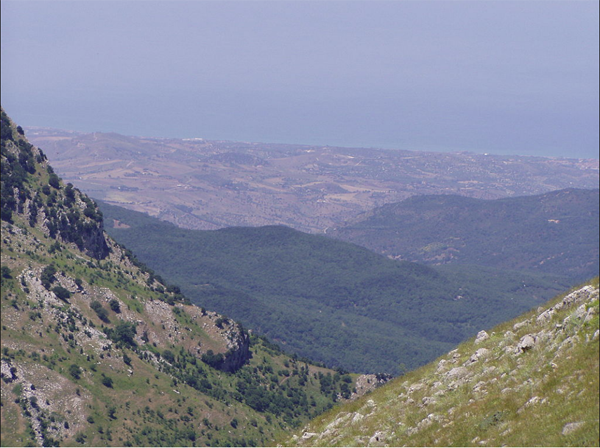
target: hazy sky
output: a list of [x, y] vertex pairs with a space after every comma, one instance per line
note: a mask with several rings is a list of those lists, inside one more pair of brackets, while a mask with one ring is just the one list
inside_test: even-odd
[[2, 106], [18, 124], [87, 131], [113, 131], [128, 135], [167, 137], [202, 137], [212, 139], [437, 150], [463, 150], [494, 153], [598, 158], [599, 134], [599, 10], [598, 1], [230, 1], [57, 1], [1, 0]]

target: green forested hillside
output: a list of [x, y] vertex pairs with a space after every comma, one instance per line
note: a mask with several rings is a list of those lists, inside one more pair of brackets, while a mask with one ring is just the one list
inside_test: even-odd
[[476, 199], [453, 195], [431, 195], [415, 196], [398, 203], [384, 205], [360, 217], [354, 222], [327, 232], [328, 236], [354, 243], [394, 258], [429, 264], [473, 264], [504, 269], [519, 269], [569, 276], [579, 282], [598, 274], [599, 246], [599, 190], [565, 189], [540, 195], [489, 200]]
[[28, 143], [21, 128], [14, 125], [2, 109], [1, 181], [2, 185], [1, 298], [2, 325], [1, 392], [1, 445], [11, 446], [267, 446], [277, 433], [295, 427], [354, 394], [356, 375], [334, 371], [286, 353], [262, 337], [247, 332], [241, 325], [212, 311], [191, 305], [176, 286], [167, 284], [103, 232], [102, 215], [93, 201], [71, 185], [65, 185], [53, 172], [42, 152]]
[[139, 258], [171, 282], [177, 283], [193, 302], [218, 311], [240, 320], [248, 327], [264, 333], [288, 349], [320, 361], [354, 371], [398, 373], [405, 368], [413, 368], [432, 359], [478, 331], [526, 310], [565, 287], [565, 280], [514, 272], [501, 272], [468, 266], [450, 275], [418, 264], [394, 261], [357, 246], [279, 226], [256, 228], [229, 228], [213, 231], [185, 230], [136, 212], [102, 204], [108, 232], [118, 241], [135, 251]]

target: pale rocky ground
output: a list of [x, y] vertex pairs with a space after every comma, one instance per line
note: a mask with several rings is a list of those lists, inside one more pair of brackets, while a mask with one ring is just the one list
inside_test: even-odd
[[[102, 362], [108, 365], [111, 371], [131, 376], [135, 374], [133, 367], [126, 365], [118, 350], [112, 350], [113, 343], [100, 328], [101, 323], [90, 307], [93, 300], [100, 302], [106, 310], [110, 310], [109, 304], [113, 299], [118, 302], [121, 311], [117, 314], [110, 311], [110, 319], [113, 324], [122, 321], [137, 324], [135, 340], [139, 346], [144, 345], [143, 336], [161, 350], [174, 344], [184, 347], [199, 358], [209, 350], [218, 353], [228, 353], [229, 363], [243, 362], [248, 356], [249, 341], [235, 322], [226, 319], [217, 324], [222, 316], [191, 305], [177, 304], [173, 306], [157, 299], [134, 299], [128, 295], [80, 279], [80, 287], [73, 277], [57, 269], [52, 286], [61, 286], [71, 292], [68, 306], [51, 291], [43, 286], [40, 277], [47, 264], [29, 261], [27, 266], [22, 266], [17, 258], [2, 253], [2, 264], [20, 272], [15, 278], [27, 301], [15, 302], [15, 306], [3, 308], [2, 323], [4, 329], [29, 336], [15, 339], [3, 338], [2, 349], [35, 353], [39, 357], [53, 358], [54, 348], [43, 348], [35, 341], [50, 337], [53, 332], [62, 334], [56, 339], [67, 353], [74, 351], [103, 358]], [[32, 430], [39, 445], [43, 443], [41, 421], [50, 419], [45, 432], [57, 440], [71, 437], [86, 427], [92, 396], [83, 388], [78, 388], [66, 372], [58, 372], [32, 360], [16, 361], [3, 356], [1, 361], [2, 385], [2, 399], [13, 401], [16, 389], [24, 413], [28, 413]], [[110, 271], [110, 262], [122, 269], [129, 281], [147, 287], [148, 274], [141, 271], [131, 263], [117, 245], [108, 238], [112, 251], [110, 256], [100, 262], [82, 257], [75, 262], [84, 265], [88, 263], [103, 264]], [[43, 254], [46, 250], [35, 235], [2, 221], [3, 247]], [[189, 318], [195, 330], [179, 322], [176, 314], [178, 310]], [[148, 360], [158, 366], [159, 362], [152, 352], [146, 352]], [[91, 372], [83, 371], [81, 375], [83, 380], [91, 384]], [[59, 329], [69, 327], [69, 338]], [[157, 281], [151, 286], [162, 286]]]

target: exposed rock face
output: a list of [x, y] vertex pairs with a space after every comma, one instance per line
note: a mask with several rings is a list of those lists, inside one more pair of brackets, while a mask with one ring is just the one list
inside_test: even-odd
[[484, 329], [477, 334], [477, 336], [475, 340], [475, 344], [480, 343], [490, 338], [488, 334]]
[[[94, 201], [69, 184], [65, 186], [54, 172], [42, 151], [29, 143], [2, 109], [2, 219], [11, 223], [13, 213], [23, 216], [31, 227], [39, 227], [47, 235], [54, 239], [58, 239], [66, 243], [74, 243], [82, 252], [96, 259], [104, 259], [110, 252], [103, 229], [102, 215]], [[37, 181], [47, 177], [50, 181], [39, 190], [32, 187], [31, 183], [24, 180], [28, 177]]]
[[219, 369], [228, 372], [234, 372], [243, 366], [250, 359], [250, 340], [248, 335], [238, 323], [232, 323], [232, 327], [228, 332], [228, 343], [227, 345], [228, 349], [224, 355], [223, 362]]
[[88, 255], [97, 259], [103, 259], [107, 257], [109, 253], [109, 247], [106, 240], [106, 236], [103, 229], [103, 223], [101, 222], [96, 225], [88, 227], [81, 232], [81, 240], [82, 238], [81, 250]]
[[359, 376], [356, 380], [355, 386], [356, 392], [352, 392], [351, 399], [353, 400], [370, 392], [383, 385], [388, 382], [391, 378], [391, 376], [384, 374], [364, 374]]
[[521, 339], [517, 346], [518, 351], [524, 352], [533, 348], [536, 342], [535, 339], [532, 335], [528, 334]]

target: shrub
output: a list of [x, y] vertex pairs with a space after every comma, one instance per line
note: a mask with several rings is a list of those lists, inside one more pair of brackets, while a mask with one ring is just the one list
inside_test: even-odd
[[69, 368], [69, 373], [72, 377], [76, 379], [80, 379], [81, 373], [81, 369], [78, 365], [74, 364], [72, 364]]
[[50, 289], [51, 284], [55, 281], [55, 277], [54, 276], [57, 272], [55, 267], [52, 263], [43, 269], [40, 278], [43, 286], [48, 290]]
[[120, 313], [121, 311], [119, 301], [113, 298], [113, 299], [110, 300], [109, 305], [111, 309], [112, 310], [116, 313]]
[[60, 187], [59, 178], [56, 174], [52, 173], [49, 177], [49, 185], [56, 189], [59, 189]]
[[52, 289], [52, 292], [61, 300], [66, 301], [71, 295], [70, 291], [69, 291], [65, 288], [61, 286], [57, 286]]
[[104, 309], [99, 301], [95, 300], [91, 302], [90, 306], [96, 313], [99, 318], [104, 322], [109, 323], [110, 321], [108, 318], [108, 312]]
[[107, 376], [103, 376], [101, 381], [104, 386], [109, 388], [113, 388], [113, 379]]

